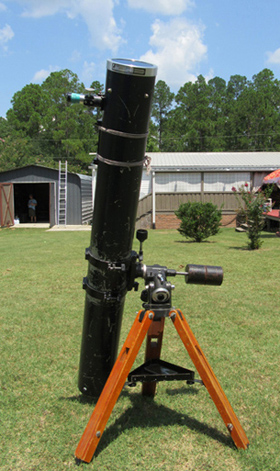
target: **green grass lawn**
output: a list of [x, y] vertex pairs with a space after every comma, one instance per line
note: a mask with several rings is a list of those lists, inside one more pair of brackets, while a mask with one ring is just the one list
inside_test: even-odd
[[[236, 449], [213, 402], [202, 385], [189, 386], [182, 382], [165, 382], [158, 384], [155, 399], [141, 397], [141, 386], [124, 389], [114, 409], [93, 460], [89, 465], [82, 463], [78, 469], [102, 471], [144, 470], [189, 471], [195, 470], [236, 471], [246, 470], [261, 471], [280, 469], [280, 418], [279, 403], [280, 381], [279, 369], [280, 337], [279, 315], [280, 281], [280, 239], [269, 233], [263, 233], [264, 244], [259, 251], [248, 251], [246, 234], [240, 234], [231, 229], [223, 229], [219, 235], [199, 244], [186, 241], [175, 231], [150, 231], [148, 240], [144, 244], [144, 263], [159, 264], [182, 271], [187, 263], [221, 265], [224, 270], [224, 281], [221, 287], [186, 285], [182, 276], [171, 280], [176, 286], [173, 295], [173, 305], [182, 309], [196, 337], [225, 392], [250, 441], [250, 448], [245, 451]], [[0, 313], [1, 383], [0, 396], [1, 414], [0, 469], [4, 471], [48, 470], [55, 471], [75, 469], [74, 452], [94, 407], [94, 402], [81, 396], [77, 387], [77, 380], [85, 294], [82, 288], [82, 279], [88, 270], [83, 251], [89, 244], [90, 232], [48, 232], [38, 229], [1, 229], [0, 236], [1, 308]], [[162, 354], [162, 359], [193, 369], [193, 365], [171, 322], [166, 321]], [[139, 293], [131, 292], [127, 294], [121, 337], [123, 343], [140, 306], [141, 283]], [[134, 365], [140, 365], [144, 359], [143, 345]]]

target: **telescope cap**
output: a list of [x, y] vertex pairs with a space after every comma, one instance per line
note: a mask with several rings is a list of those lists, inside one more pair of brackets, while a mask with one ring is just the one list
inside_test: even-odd
[[127, 75], [133, 75], [147, 77], [155, 77], [157, 73], [157, 66], [146, 62], [132, 59], [124, 59], [116, 58], [107, 60], [107, 70], [111, 70], [111, 71]]

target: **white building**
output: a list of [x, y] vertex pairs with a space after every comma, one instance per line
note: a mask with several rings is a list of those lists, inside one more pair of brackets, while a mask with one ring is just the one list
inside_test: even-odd
[[174, 213], [181, 203], [189, 201], [199, 201], [206, 202], [211, 201], [219, 207], [223, 206], [223, 225], [234, 223], [237, 206], [232, 187], [238, 188], [246, 182], [250, 185], [251, 190], [257, 190], [262, 184], [263, 178], [272, 171], [280, 167], [280, 152], [230, 152], [224, 153], [220, 152], [214, 153], [152, 153], [148, 152], [147, 156], [150, 161], [148, 168], [144, 169], [140, 193], [140, 199], [138, 211], [138, 225], [145, 225], [156, 228], [171, 227], [178, 227], [178, 221]]

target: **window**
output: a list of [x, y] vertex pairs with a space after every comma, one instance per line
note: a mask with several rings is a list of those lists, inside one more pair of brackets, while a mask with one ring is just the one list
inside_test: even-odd
[[155, 182], [156, 192], [165, 192], [170, 193], [177, 192], [201, 192], [201, 173], [185, 173], [179, 172], [177, 173], [156, 173]]
[[232, 191], [232, 187], [238, 188], [239, 187], [246, 182], [250, 182], [250, 172], [220, 172], [218, 173], [213, 172], [209, 173], [204, 173], [204, 192], [223, 192]]

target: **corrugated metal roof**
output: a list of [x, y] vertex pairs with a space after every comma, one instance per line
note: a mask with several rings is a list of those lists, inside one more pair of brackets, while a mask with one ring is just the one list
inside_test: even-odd
[[280, 152], [225, 152], [196, 153], [146, 152], [151, 159], [151, 166], [153, 170], [170, 171], [220, 171], [270, 171], [280, 168]]
[[78, 174], [77, 172], [77, 176], [82, 180], [92, 181], [92, 176], [87, 175], [83, 174]]
[[[2, 172], [0, 172], [2, 174], [10, 172], [18, 171], [23, 169], [32, 168], [32, 167], [39, 168], [58, 172], [60, 171], [56, 168], [54, 168], [42, 165], [36, 164], [31, 164], [20, 167], [18, 167], [6, 170]], [[88, 175], [81, 174], [68, 171], [67, 172], [67, 173], [73, 175], [77, 175], [80, 179], [87, 180], [92, 180], [92, 176]]]

